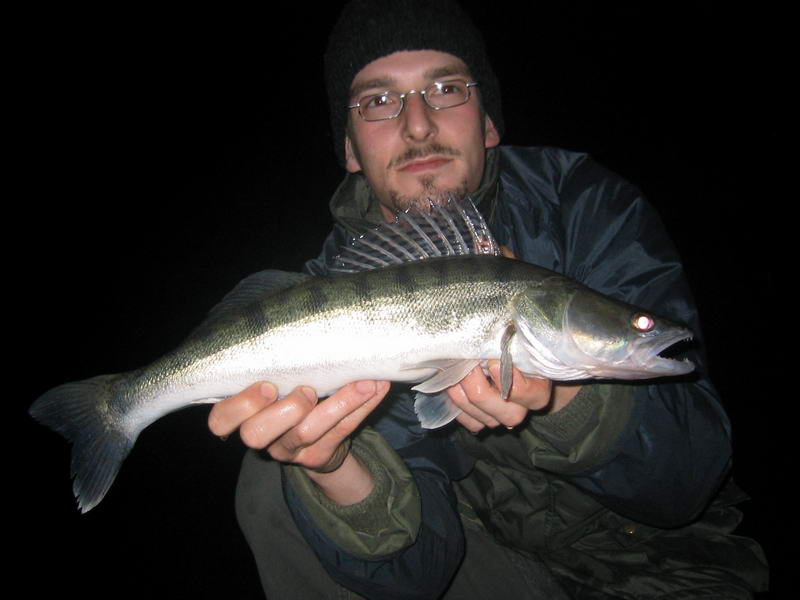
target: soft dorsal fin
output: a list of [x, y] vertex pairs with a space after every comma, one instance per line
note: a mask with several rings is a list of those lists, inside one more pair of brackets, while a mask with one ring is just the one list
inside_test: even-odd
[[204, 334], [239, 316], [245, 307], [261, 299], [309, 280], [312, 276], [304, 273], [290, 272], [275, 270], [266, 270], [252, 274], [244, 279], [227, 294], [223, 297], [221, 301], [210, 310], [205, 320], [190, 334], [189, 338]]
[[350, 241], [333, 260], [330, 270], [336, 272], [358, 272], [436, 257], [447, 256], [486, 254], [500, 255], [500, 249], [481, 215], [469, 197], [462, 200], [450, 199], [443, 207], [432, 203], [427, 211], [414, 208], [396, 213], [395, 222], [383, 224]]
[[275, 270], [264, 270], [250, 275], [243, 279], [209, 312], [208, 318], [214, 318], [227, 312], [235, 310], [261, 299], [309, 280], [312, 276], [304, 273]]

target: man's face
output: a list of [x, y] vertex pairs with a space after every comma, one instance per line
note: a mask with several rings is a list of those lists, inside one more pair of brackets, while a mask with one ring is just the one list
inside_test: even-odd
[[[363, 171], [387, 218], [391, 217], [395, 211], [416, 205], [426, 207], [429, 200], [440, 201], [452, 193], [462, 195], [474, 192], [480, 184], [485, 164], [485, 149], [499, 144], [499, 135], [488, 116], [482, 117], [477, 94], [473, 92], [468, 102], [462, 105], [436, 111], [429, 107], [419, 93], [406, 96], [404, 109], [398, 117], [390, 120], [368, 122], [363, 120], [356, 109], [351, 109], [349, 132], [345, 142], [346, 167], [349, 172]], [[356, 75], [351, 86], [351, 103], [355, 104], [364, 96], [391, 90], [403, 93], [413, 90], [424, 90], [434, 82], [458, 78], [472, 82], [470, 74], [461, 60], [447, 53], [426, 50], [398, 52], [371, 62]]]

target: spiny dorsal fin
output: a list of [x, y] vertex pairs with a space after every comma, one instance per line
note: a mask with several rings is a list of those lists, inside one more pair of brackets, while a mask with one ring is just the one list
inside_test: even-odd
[[357, 238], [353, 238], [334, 259], [330, 270], [334, 272], [358, 272], [436, 257], [447, 256], [486, 254], [500, 255], [500, 250], [482, 216], [469, 197], [462, 200], [450, 199], [443, 207], [432, 203], [428, 212], [415, 208], [396, 213], [394, 222], [381, 225]]

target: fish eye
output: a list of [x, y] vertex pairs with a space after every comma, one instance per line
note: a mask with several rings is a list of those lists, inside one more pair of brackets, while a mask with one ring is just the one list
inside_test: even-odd
[[647, 332], [653, 329], [655, 325], [655, 321], [653, 317], [647, 314], [643, 313], [637, 313], [632, 316], [631, 322], [632, 326], [638, 331], [643, 332]]

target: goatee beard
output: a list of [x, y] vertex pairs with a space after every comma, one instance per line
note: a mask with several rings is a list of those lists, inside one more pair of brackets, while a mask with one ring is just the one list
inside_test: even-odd
[[[464, 180], [454, 187], [440, 188], [436, 183], [436, 175], [424, 175], [419, 178], [420, 193], [413, 195], [404, 195], [393, 189], [388, 190], [391, 207], [395, 212], [407, 210], [413, 207], [423, 211], [428, 209], [432, 203], [442, 205], [455, 196], [460, 199], [468, 194], [468, 181]], [[399, 167], [413, 160], [421, 159], [431, 156], [439, 156], [456, 157], [460, 156], [460, 151], [435, 142], [423, 147], [411, 147], [391, 161], [387, 168]]]
[[438, 187], [435, 182], [435, 177], [429, 176], [420, 178], [420, 184], [423, 189], [421, 193], [416, 195], [402, 195], [396, 190], [389, 190], [389, 197], [392, 208], [395, 212], [404, 211], [414, 208], [418, 210], [424, 211], [428, 210], [431, 204], [438, 205], [444, 205], [449, 201], [455, 199], [457, 200], [465, 198], [468, 194], [468, 185], [465, 179], [457, 187], [442, 188]]

